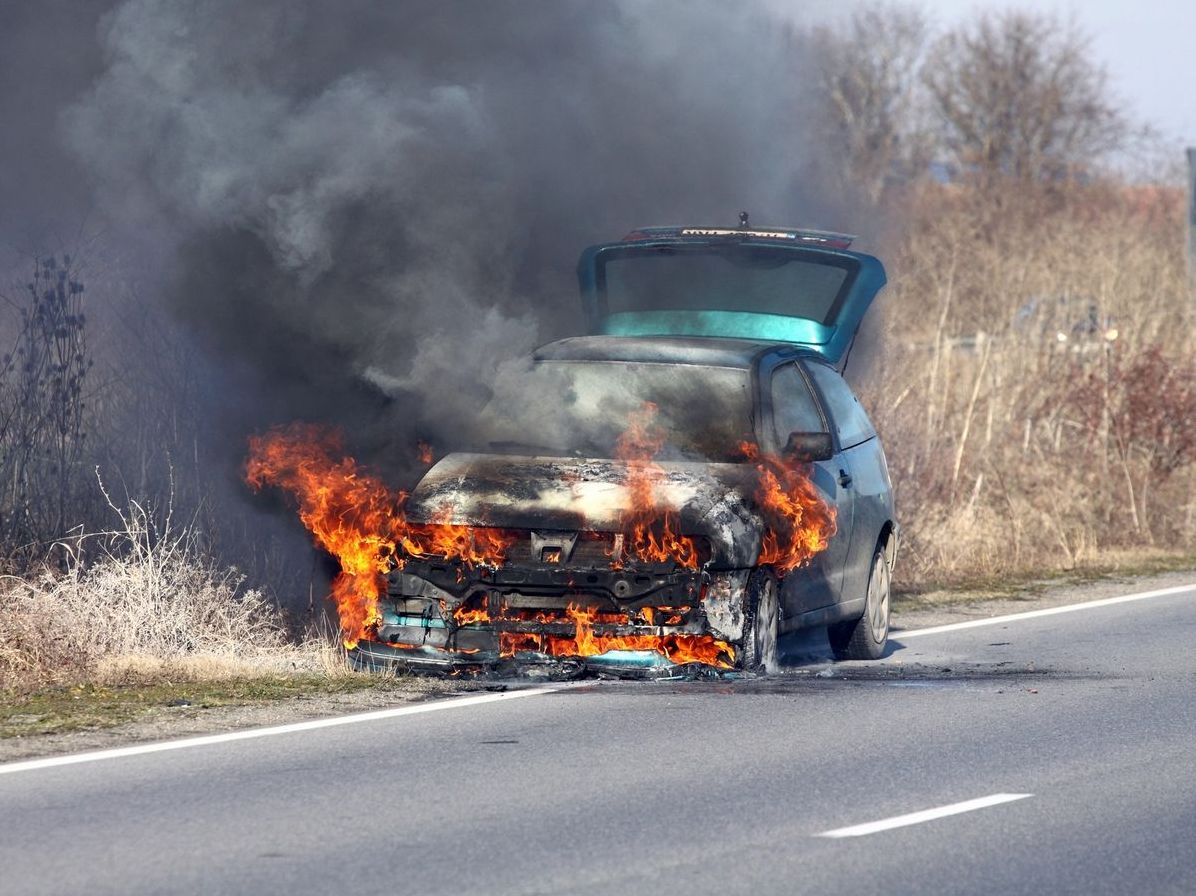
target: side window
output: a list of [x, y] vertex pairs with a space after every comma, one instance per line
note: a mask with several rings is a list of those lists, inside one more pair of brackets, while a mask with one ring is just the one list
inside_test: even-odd
[[829, 367], [818, 363], [809, 363], [807, 368], [825, 399], [834, 422], [841, 447], [848, 448], [861, 443], [875, 436], [875, 431], [863, 408], [849, 387], [839, 374]]
[[792, 432], [826, 432], [827, 428], [816, 401], [804, 376], [794, 363], [788, 363], [776, 369], [772, 376], [771, 389], [774, 435], [778, 445], [784, 446]]

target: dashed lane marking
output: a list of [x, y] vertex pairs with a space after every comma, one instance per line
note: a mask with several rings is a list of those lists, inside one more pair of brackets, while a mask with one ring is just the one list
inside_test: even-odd
[[884, 831], [923, 823], [950, 816], [961, 814], [1029, 798], [1033, 794], [999, 793], [984, 797], [862, 824], [840, 828], [820, 833], [816, 836], [831, 838], [843, 838], [864, 836]]

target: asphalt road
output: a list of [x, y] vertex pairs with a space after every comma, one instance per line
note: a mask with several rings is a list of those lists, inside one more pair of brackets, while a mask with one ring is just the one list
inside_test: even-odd
[[[891, 656], [875, 664], [830, 664], [805, 642], [804, 664], [769, 679], [737, 682], [595, 683], [494, 702], [53, 767], [25, 766], [0, 774], [0, 893], [86, 893], [615, 894], [1196, 893], [1196, 587], [1181, 593], [986, 626], [896, 638]], [[958, 805], [956, 815], [904, 815]]]

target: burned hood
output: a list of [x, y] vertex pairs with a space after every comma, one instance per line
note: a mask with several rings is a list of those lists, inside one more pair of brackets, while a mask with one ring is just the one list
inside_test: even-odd
[[[629, 503], [626, 463], [609, 459], [455, 453], [445, 457], [429, 470], [413, 491], [406, 506], [409, 520], [416, 523], [437, 522], [516, 529], [619, 532]], [[656, 462], [661, 474], [653, 481], [657, 506], [675, 514], [682, 534], [707, 536], [719, 563], [751, 563], [740, 556], [760, 522], [744, 502], [751, 487], [752, 467], [739, 464], [691, 462]]]

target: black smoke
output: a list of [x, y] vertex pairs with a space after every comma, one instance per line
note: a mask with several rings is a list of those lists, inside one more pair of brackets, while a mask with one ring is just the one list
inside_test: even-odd
[[[0, 113], [35, 116], [38, 128], [23, 146], [8, 130], [0, 151], [7, 207], [30, 212], [1, 224], [5, 241], [27, 237], [44, 180], [61, 230], [74, 213], [107, 248], [105, 258], [187, 346], [198, 450], [220, 459], [233, 483], [247, 433], [294, 417], [340, 424], [367, 459], [401, 473], [418, 438], [451, 447], [480, 403], [500, 364], [539, 343], [582, 330], [573, 266], [581, 247], [647, 224], [734, 224], [739, 209], [750, 209], [755, 223], [848, 227], [840, 203], [821, 186], [817, 96], [803, 64], [803, 34], [763, 3], [698, 0], [435, 0], [314, 2], [217, 0], [130, 0], [103, 10], [95, 3], [0, 1], [7, 24], [0, 41], [6, 95]], [[14, 47], [23, 48], [24, 72], [12, 61]], [[72, 60], [55, 76], [56, 55]]]

